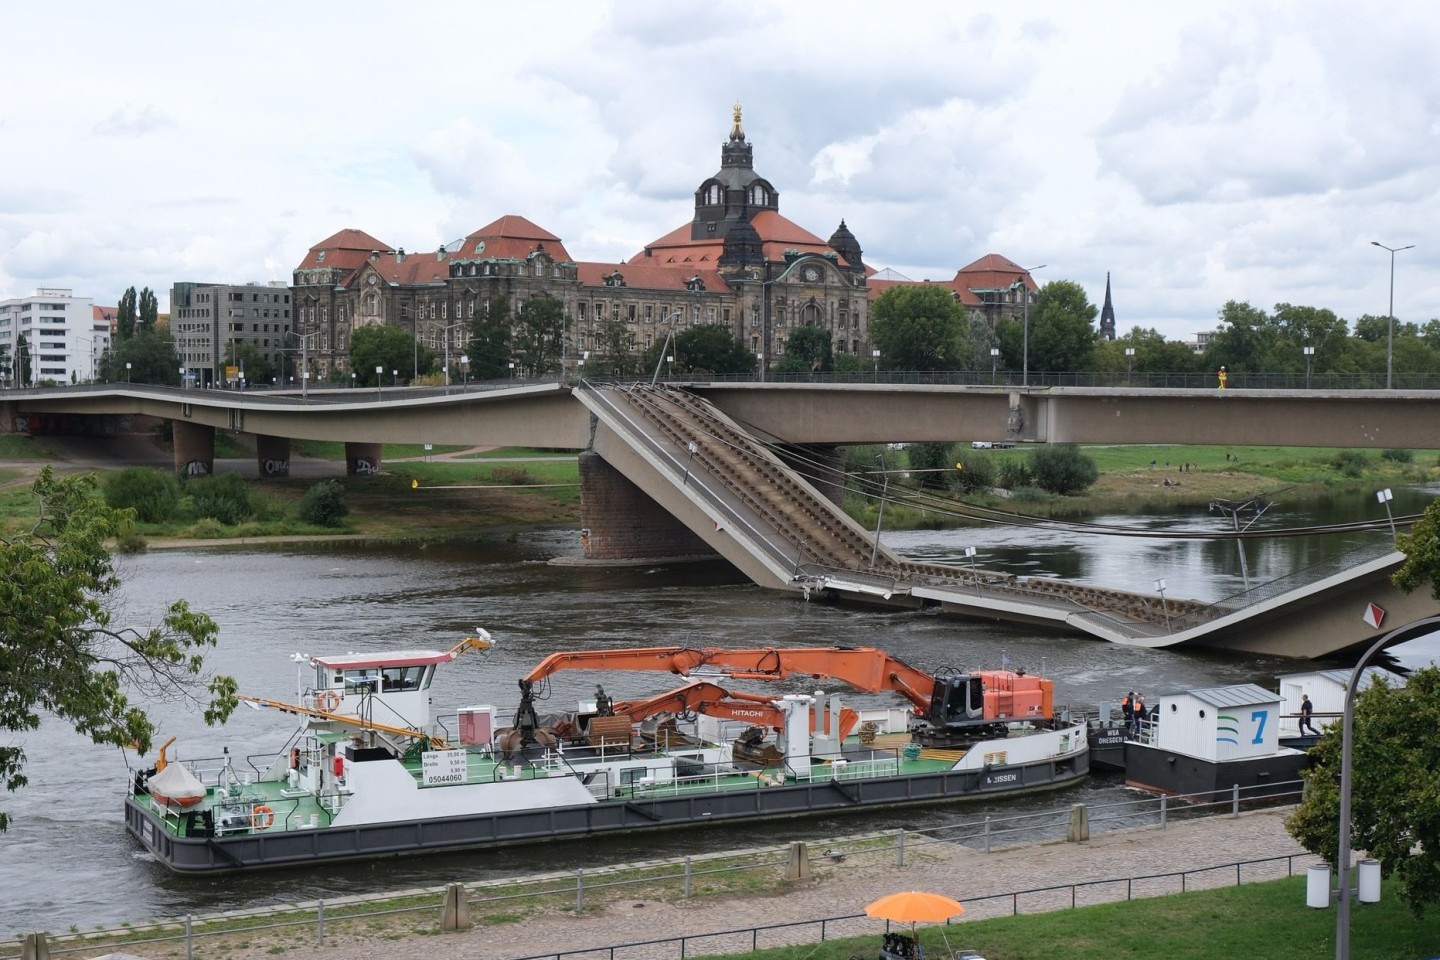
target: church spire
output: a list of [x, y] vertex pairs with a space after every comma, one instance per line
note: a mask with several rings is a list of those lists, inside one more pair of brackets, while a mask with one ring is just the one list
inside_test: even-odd
[[1107, 276], [1104, 301], [1100, 316], [1100, 333], [1102, 340], [1111, 341], [1115, 340], [1115, 315], [1112, 302], [1110, 274], [1107, 270]]

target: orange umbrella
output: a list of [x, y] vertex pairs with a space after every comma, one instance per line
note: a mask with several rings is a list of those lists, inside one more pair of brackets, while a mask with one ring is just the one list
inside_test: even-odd
[[881, 898], [867, 905], [866, 910], [867, 916], [901, 922], [942, 922], [965, 913], [964, 908], [958, 901], [940, 894], [916, 891], [895, 893]]

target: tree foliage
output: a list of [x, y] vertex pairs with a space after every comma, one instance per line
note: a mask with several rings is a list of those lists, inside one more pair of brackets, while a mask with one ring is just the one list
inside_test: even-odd
[[792, 330], [787, 340], [784, 356], [778, 368], [781, 372], [798, 373], [827, 372], [833, 368], [832, 333], [815, 325], [805, 325]]
[[557, 372], [563, 353], [565, 322], [563, 302], [545, 293], [525, 301], [518, 313], [514, 324], [513, 343], [517, 369], [529, 377], [538, 377]]
[[1052, 444], [1037, 448], [1032, 454], [1030, 466], [1035, 485], [1048, 492], [1063, 495], [1079, 494], [1095, 483], [1099, 476], [1098, 468], [1093, 459], [1083, 453], [1074, 444]]
[[1084, 290], [1078, 283], [1063, 280], [1049, 282], [1042, 287], [1028, 313], [1029, 331], [1029, 366], [1031, 370], [1056, 372], [1080, 370], [1084, 367], [1098, 338], [1098, 332], [1094, 324], [1098, 309], [1090, 303]]
[[147, 467], [132, 467], [106, 474], [103, 483], [104, 497], [109, 506], [118, 510], [133, 510], [138, 520], [147, 523], [162, 523], [174, 517], [180, 496], [179, 482], [172, 473]]
[[[101, 358], [97, 371], [101, 379], [110, 382], [128, 382], [175, 386], [180, 385], [179, 361], [175, 353], [173, 338], [168, 329], [151, 326], [137, 329], [129, 338], [119, 340], [112, 349]], [[132, 365], [127, 370], [126, 363]]]
[[297, 514], [302, 521], [318, 526], [330, 528], [340, 527], [349, 509], [345, 499], [345, 491], [343, 486], [338, 480], [330, 479], [311, 486], [302, 497], [298, 505]]
[[706, 372], [713, 374], [742, 374], [754, 371], [756, 363], [755, 358], [734, 336], [729, 327], [721, 324], [707, 324], [687, 330], [676, 337], [675, 344], [676, 367], [687, 373]]
[[968, 326], [965, 313], [947, 288], [936, 285], [903, 285], [894, 287], [877, 297], [871, 308], [869, 329], [871, 341], [881, 353], [881, 361], [887, 369], [925, 371], [952, 370], [971, 365], [967, 340]]
[[154, 329], [158, 321], [158, 299], [156, 295], [149, 287], [145, 287], [138, 294], [136, 309], [137, 313], [136, 319], [138, 329]]
[[1394, 585], [1408, 594], [1427, 584], [1431, 587], [1431, 596], [1440, 601], [1440, 498], [1428, 504], [1420, 519], [1411, 527], [1409, 533], [1400, 535], [1397, 539], [1397, 548], [1407, 558], [1391, 577]]
[[136, 291], [132, 284], [122, 295], [117, 308], [117, 338], [122, 341], [130, 339], [136, 332], [138, 315]]
[[[134, 514], [109, 508], [99, 497], [92, 474], [57, 478], [47, 466], [32, 486], [39, 503], [39, 518], [30, 532], [0, 540], [0, 728], [13, 733], [37, 729], [44, 715], [60, 719], [96, 743], [149, 751], [155, 726], [139, 703], [176, 699], [202, 706], [207, 724], [225, 720], [237, 705], [234, 679], [208, 673], [202, 653], [216, 643], [218, 628], [212, 619], [178, 600], [169, 607], [159, 624], [144, 630], [115, 623], [111, 599], [120, 586], [106, 542], [126, 530]], [[26, 786], [24, 749], [9, 737], [0, 748], [0, 775], [9, 793]], [[0, 831], [8, 827], [9, 817], [0, 811]]]
[[594, 348], [586, 361], [584, 373], [591, 376], [625, 378], [637, 375], [643, 368], [646, 358], [635, 355], [635, 336], [632, 326], [614, 316], [600, 322], [594, 336]]
[[512, 355], [510, 306], [508, 298], [501, 296], [490, 299], [488, 303], [475, 308], [471, 321], [468, 349], [471, 375], [476, 379], [487, 380], [501, 379], [509, 375], [509, 364]]
[[[356, 329], [350, 340], [350, 362], [352, 372], [358, 373], [357, 382], [363, 386], [394, 385], [402, 375], [408, 381], [415, 365], [417, 345], [413, 336], [403, 328], [385, 325], [374, 325]], [[433, 359], [426, 350], [423, 355], [429, 362]], [[377, 376], [376, 367], [382, 368]]]
[[[1440, 668], [1428, 667], [1413, 672], [1404, 687], [1392, 687], [1381, 681], [1358, 693], [1353, 714], [1351, 784], [1351, 847], [1379, 860], [1383, 876], [1399, 878], [1400, 896], [1419, 918], [1426, 905], [1440, 901], [1440, 766], [1440, 740], [1433, 735], [1440, 723]], [[1287, 830], [1308, 850], [1334, 864], [1339, 861], [1338, 834], [1342, 753], [1341, 724], [1332, 725], [1311, 752], [1311, 763], [1302, 775], [1306, 784], [1303, 803], [1287, 820]]]
[[950, 473], [954, 471], [955, 460], [952, 453], [953, 444], [939, 442], [920, 442], [909, 444], [907, 448], [909, 464], [916, 483], [922, 488], [943, 489], [947, 487]]

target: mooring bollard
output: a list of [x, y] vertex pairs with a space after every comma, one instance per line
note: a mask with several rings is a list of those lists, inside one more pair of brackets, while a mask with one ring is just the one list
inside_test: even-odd
[[811, 874], [805, 841], [794, 841], [789, 844], [789, 856], [785, 878], [787, 882], [810, 879]]
[[50, 960], [51, 955], [49, 949], [46, 934], [42, 932], [26, 934], [23, 947], [22, 960]]
[[463, 883], [451, 883], [446, 886], [443, 900], [441, 928], [443, 932], [456, 932], [470, 929], [472, 925], [468, 906], [468, 899]]
[[1082, 803], [1072, 804], [1069, 827], [1067, 834], [1067, 843], [1085, 842], [1090, 839], [1090, 829], [1088, 817], [1088, 807]]

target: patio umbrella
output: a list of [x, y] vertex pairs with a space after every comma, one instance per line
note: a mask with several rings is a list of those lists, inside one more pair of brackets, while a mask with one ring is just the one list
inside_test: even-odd
[[942, 922], [965, 913], [964, 907], [957, 901], [947, 896], [928, 892], [908, 891], [891, 894], [866, 905], [867, 916], [899, 922], [929, 922]]

